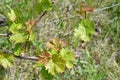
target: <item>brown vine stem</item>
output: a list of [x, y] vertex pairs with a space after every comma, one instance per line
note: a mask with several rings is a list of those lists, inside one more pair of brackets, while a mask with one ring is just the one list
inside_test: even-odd
[[[40, 14], [42, 15], [39, 15], [39, 16], [36, 20], [34, 24], [33, 26], [32, 24], [32, 28], [38, 23], [47, 12], [46, 9], [45, 11]], [[28, 43], [30, 36], [29, 31], [28, 33], [28, 38], [26, 40], [25, 44], [24, 53], [26, 53], [28, 45]]]
[[38, 59], [38, 57], [30, 56], [32, 57], [21, 56], [17, 56], [15, 55], [13, 56], [20, 59], [31, 60], [37, 61]]

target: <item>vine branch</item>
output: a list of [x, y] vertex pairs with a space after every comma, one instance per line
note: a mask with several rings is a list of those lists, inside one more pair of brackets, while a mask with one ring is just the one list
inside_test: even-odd
[[19, 59], [32, 60], [37, 61], [38, 59], [38, 57], [33, 56], [29, 57], [23, 56], [17, 56], [15, 55], [13, 56]]

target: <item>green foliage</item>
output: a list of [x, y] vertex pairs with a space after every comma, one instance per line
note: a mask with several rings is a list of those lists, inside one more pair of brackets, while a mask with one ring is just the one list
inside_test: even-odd
[[85, 41], [89, 41], [92, 34], [94, 34], [95, 30], [94, 32], [94, 26], [93, 22], [87, 19], [82, 19], [80, 23], [79, 22], [77, 28], [75, 28], [74, 32], [74, 36], [81, 39], [81, 40]]
[[20, 29], [24, 26], [20, 23], [16, 24], [17, 23], [14, 23], [10, 26], [9, 30], [10, 32], [15, 33], [15, 31]]
[[8, 17], [13, 23], [16, 19], [16, 16], [14, 10], [9, 7], [11, 6], [7, 6], [10, 10], [10, 12], [8, 13]]
[[[56, 73], [62, 73], [68, 71], [68, 73], [71, 73], [73, 75], [74, 73], [73, 74], [71, 70], [75, 69], [75, 76], [74, 77], [77, 77], [71, 80], [79, 80], [77, 78], [79, 76], [79, 73], [80, 73], [80, 79], [83, 79], [83, 80], [103, 80], [106, 75], [106, 72], [104, 71], [103, 67], [101, 68], [102, 67], [95, 64], [95, 62], [93, 58], [91, 58], [90, 54], [86, 52], [87, 56], [84, 56], [84, 53], [82, 55], [80, 53], [82, 52], [78, 52], [78, 54], [80, 54], [81, 56], [80, 57], [82, 58], [79, 60], [80, 62], [79, 62], [80, 64], [77, 64], [77, 67], [80, 67], [80, 70], [78, 71], [79, 68], [75, 69], [76, 67], [74, 67], [75, 56], [73, 52], [69, 48], [66, 48], [66, 46], [65, 46], [66, 44], [62, 40], [59, 40], [59, 39], [55, 39], [53, 41], [50, 41], [49, 47], [47, 49], [46, 46], [45, 47], [46, 49], [42, 49], [41, 46], [42, 43], [38, 41], [38, 40], [34, 41], [36, 37], [35, 37], [35, 33], [33, 29], [34, 24], [35, 20], [31, 20], [37, 17], [36, 16], [38, 16], [38, 15], [36, 15], [36, 13], [39, 14], [46, 10], [48, 11], [48, 10], [51, 10], [53, 6], [53, 5], [52, 3], [51, 0], [33, 0], [33, 4], [31, 3], [32, 1], [28, 1], [28, 0], [26, 0], [19, 3], [19, 4], [17, 4], [17, 8], [16, 7], [13, 7], [13, 8], [8, 7], [10, 11], [10, 12], [8, 13], [8, 17], [10, 21], [10, 23], [9, 23], [9, 31], [12, 32], [12, 34], [9, 39], [12, 42], [12, 46], [14, 48], [14, 55], [19, 56], [21, 53], [25, 51], [24, 47], [26, 46], [30, 48], [30, 50], [27, 50], [27, 52], [26, 53], [29, 53], [29, 52], [32, 53], [32, 55], [34, 55], [34, 53], [37, 54], [37, 56], [39, 56], [38, 62], [34, 65], [34, 67], [40, 67], [41, 70], [40, 70], [41, 76], [43, 78], [48, 80], [52, 80], [52, 78], [55, 77], [53, 75], [56, 75]], [[73, 45], [77, 46], [76, 49], [78, 48], [79, 45], [79, 37], [81, 40], [83, 40], [83, 41], [90, 41], [91, 36], [95, 33], [94, 26], [93, 22], [90, 20], [89, 19], [83, 19], [78, 23], [78, 26], [74, 29], [74, 37], [76, 37], [76, 38], [74, 38], [74, 40], [76, 41], [76, 43], [73, 42], [71, 42], [73, 44], [69, 45], [70, 41], [72, 41], [72, 40], [69, 40], [69, 42], [68, 42], [68, 47], [70, 47], [70, 48], [73, 47]], [[3, 53], [2, 54], [0, 54], [0, 64], [3, 65], [6, 69], [7, 67], [11, 67], [13, 65], [12, 62], [14, 57], [13, 56], [6, 54], [3, 55]], [[64, 22], [64, 25], [62, 21], [59, 25], [60, 25], [61, 28], [63, 28], [65, 30], [65, 28], [63, 28], [64, 27], [66, 26], [66, 22]], [[68, 38], [71, 39], [73, 36], [67, 36]], [[0, 43], [4, 43], [4, 41], [0, 38], [1, 42]], [[70, 28], [70, 31], [73, 32], [72, 30], [73, 28]], [[28, 42], [28, 45], [26, 45], [27, 43], [26, 42]], [[69, 11], [67, 15], [69, 15]], [[31, 44], [32, 41], [33, 45]], [[60, 17], [60, 20], [61, 20], [61, 17]], [[94, 52], [91, 52], [91, 53], [94, 53]], [[66, 70], [66, 68], [69, 68]], [[42, 38], [45, 36], [41, 37]], [[70, 77], [69, 79], [72, 78]], [[28, 8], [27, 10], [26, 8]], [[69, 20], [67, 20], [69, 22]], [[26, 23], [28, 23], [27, 25]], [[77, 42], [76, 40], [78, 40]], [[73, 51], [75, 51], [74, 49]], [[66, 74], [63, 74], [66, 75]], [[71, 21], [70, 22], [71, 23]], [[60, 34], [61, 35], [61, 33]], [[60, 79], [61, 80], [61, 78]]]
[[12, 67], [13, 66], [14, 56], [10, 54], [5, 54], [0, 52], [0, 64], [5, 68]]
[[73, 63], [75, 60], [75, 56], [74, 55], [69, 49], [65, 48], [64, 50], [64, 48], [60, 50], [60, 54], [62, 57], [66, 62], [66, 67], [69, 68], [73, 68]]
[[10, 40], [15, 42], [16, 43], [21, 43], [26, 41], [27, 37], [27, 35], [22, 31], [17, 31], [13, 34], [12, 35], [10, 38]]
[[51, 10], [53, 6], [52, 2], [49, 0], [39, 0], [39, 2], [36, 0], [35, 2], [34, 9], [35, 7], [35, 11], [37, 11], [39, 13], [43, 12], [45, 10]]
[[40, 73], [41, 73], [41, 77], [44, 79], [48, 80], [52, 80], [53, 76], [47, 72], [49, 71], [44, 68], [46, 67], [42, 67]]
[[0, 80], [3, 80], [5, 76], [5, 68], [4, 70], [3, 66], [0, 65], [0, 71], [1, 69], [0, 74]]
[[65, 63], [64, 65], [65, 61], [66, 60], [62, 59], [62, 57], [56, 54], [55, 54], [53, 55], [52, 56], [52, 57], [48, 64], [45, 66], [49, 73], [52, 73], [50, 74], [55, 75], [56, 72], [60, 72], [61, 73], [65, 71]]
[[18, 56], [23, 52], [23, 48], [21, 44], [20, 43], [16, 44], [16, 45], [14, 49], [14, 55]]

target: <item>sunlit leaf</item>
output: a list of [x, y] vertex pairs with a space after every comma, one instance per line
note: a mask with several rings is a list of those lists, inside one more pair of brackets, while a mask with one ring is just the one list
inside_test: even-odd
[[10, 35], [10, 40], [15, 41], [17, 43], [25, 42], [27, 38], [27, 36], [23, 33], [17, 31], [16, 33], [15, 31], [14, 35], [13, 33], [11, 37]]
[[85, 19], [84, 18], [81, 22], [81, 25], [83, 25], [88, 33], [93, 34], [95, 33], [94, 24], [91, 20]]
[[84, 41], [89, 41], [90, 39], [88, 35], [87, 34], [85, 27], [80, 24], [79, 23], [79, 27], [77, 28], [75, 28], [74, 32], [74, 36], [79, 38]]
[[13, 23], [16, 19], [16, 16], [14, 11], [11, 7], [10, 9], [10, 6], [7, 5], [8, 9], [9, 7], [10, 12], [8, 13], [8, 17]]
[[51, 59], [48, 64], [45, 66], [48, 71], [48, 73], [52, 73], [50, 74], [55, 75], [56, 71], [55, 65]]
[[87, 19], [84, 19], [79, 23], [77, 28], [75, 28], [74, 32], [74, 36], [77, 37], [78, 37], [82, 40], [85, 41], [89, 41], [91, 36], [91, 35], [95, 33], [93, 22]]
[[0, 64], [5, 68], [12, 67], [13, 65], [14, 56], [10, 54], [5, 54], [0, 52]]
[[73, 63], [75, 60], [75, 56], [73, 52], [72, 52], [67, 48], [64, 49], [63, 47], [60, 51], [60, 54], [62, 57], [66, 62], [67, 69], [68, 68], [73, 68]]
[[10, 26], [9, 31], [13, 33], [17, 30], [22, 28], [22, 24], [21, 23], [15, 24], [17, 23], [14, 23]]
[[65, 61], [66, 60], [62, 59], [62, 57], [56, 54], [52, 55], [52, 58], [46, 66], [45, 66], [49, 73], [52, 73], [50, 74], [55, 75], [56, 71], [57, 72], [61, 73], [65, 71]]
[[62, 40], [58, 38], [54, 38], [48, 42], [47, 45], [50, 49], [58, 50], [67, 45], [67, 43]]
[[30, 32], [30, 36], [29, 41], [33, 41], [35, 38], [35, 34], [32, 32]]

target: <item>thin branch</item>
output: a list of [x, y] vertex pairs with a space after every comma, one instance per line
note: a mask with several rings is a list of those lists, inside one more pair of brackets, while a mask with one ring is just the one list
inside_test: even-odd
[[38, 57], [33, 56], [29, 57], [23, 56], [17, 56], [15, 55], [13, 56], [19, 59], [32, 60], [37, 61], [38, 59]]
[[47, 13], [46, 9], [36, 20], [35, 24], [39, 22], [43, 16]]
[[98, 9], [97, 9], [93, 12], [98, 12], [109, 9], [120, 5], [120, 3], [110, 6]]
[[8, 35], [6, 34], [0, 34], [0, 36], [6, 37]]

